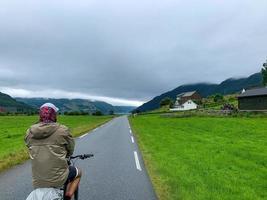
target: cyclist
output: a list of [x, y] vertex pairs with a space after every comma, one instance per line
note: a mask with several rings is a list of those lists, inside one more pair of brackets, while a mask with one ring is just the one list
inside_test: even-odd
[[81, 170], [77, 168], [72, 166], [68, 166], [67, 157], [71, 156], [74, 150], [75, 145], [74, 140], [71, 135], [69, 129], [65, 126], [57, 123], [57, 113], [59, 109], [51, 103], [44, 103], [40, 108], [39, 114], [40, 116], [39, 123], [32, 125], [27, 131], [25, 138], [25, 143], [29, 150], [29, 154], [32, 162], [32, 180], [34, 189], [41, 188], [59, 188], [66, 184], [67, 184], [66, 197], [70, 199], [73, 195], [75, 191], [79, 184], [81, 177]]

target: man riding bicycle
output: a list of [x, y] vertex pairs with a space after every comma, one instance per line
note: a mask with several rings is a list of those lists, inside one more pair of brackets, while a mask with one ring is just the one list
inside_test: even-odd
[[73, 195], [75, 191], [79, 184], [81, 177], [81, 170], [77, 168], [72, 166], [68, 166], [67, 158], [73, 154], [75, 144], [69, 130], [66, 126], [57, 123], [57, 114], [58, 108], [54, 105], [50, 103], [46, 103], [40, 107], [39, 115], [40, 115], [39, 123], [32, 125], [27, 131], [25, 138], [25, 143], [29, 150], [30, 157], [32, 161], [32, 176], [33, 186], [35, 189], [40, 188], [59, 188], [66, 184], [67, 184], [67, 188], [65, 196], [70, 199]]

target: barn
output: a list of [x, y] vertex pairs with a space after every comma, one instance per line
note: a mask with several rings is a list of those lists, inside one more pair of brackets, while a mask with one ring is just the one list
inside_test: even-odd
[[264, 88], [260, 88], [247, 90], [238, 96], [238, 106], [239, 110], [244, 111], [267, 111], [267, 89], [265, 86]]

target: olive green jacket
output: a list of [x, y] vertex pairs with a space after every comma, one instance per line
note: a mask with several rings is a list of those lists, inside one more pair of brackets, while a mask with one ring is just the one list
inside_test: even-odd
[[74, 148], [74, 140], [71, 135], [69, 130], [66, 126], [55, 123], [39, 123], [30, 127], [27, 131], [25, 138], [25, 143], [29, 150], [30, 157], [32, 162], [32, 178], [34, 188], [61, 187], [65, 182], [68, 176], [69, 171], [66, 157], [72, 155]]

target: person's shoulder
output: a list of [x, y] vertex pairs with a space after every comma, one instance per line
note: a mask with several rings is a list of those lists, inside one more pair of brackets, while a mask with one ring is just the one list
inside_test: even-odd
[[41, 123], [39, 121], [38, 123], [32, 124], [29, 129], [39, 127]]
[[26, 132], [28, 133], [29, 132], [33, 131], [37, 129], [42, 125], [40, 124], [42, 123], [38, 122], [34, 124], [33, 124], [28, 128]]
[[59, 129], [68, 130], [69, 128], [65, 125], [58, 123], [56, 123]]
[[69, 133], [70, 131], [68, 127], [62, 124], [57, 123], [58, 127], [57, 131], [58, 130], [60, 132], [65, 133]]

